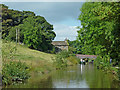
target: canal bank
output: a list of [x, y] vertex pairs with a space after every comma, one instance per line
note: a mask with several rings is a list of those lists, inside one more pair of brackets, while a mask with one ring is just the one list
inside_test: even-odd
[[31, 79], [26, 82], [22, 84], [10, 85], [9, 88], [17, 88], [15, 87], [20, 88], [120, 88], [119, 84], [113, 80], [112, 75], [108, 73], [104, 73], [104, 72], [95, 68], [93, 64], [88, 64], [90, 65], [79, 65], [66, 67], [68, 68], [64, 70], [57, 70], [50, 73], [43, 77], [43, 79], [40, 79], [40, 74], [38, 73], [34, 73], [33, 77], [31, 77]]

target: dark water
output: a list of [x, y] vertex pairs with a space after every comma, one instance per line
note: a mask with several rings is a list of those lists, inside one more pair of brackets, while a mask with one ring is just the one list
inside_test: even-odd
[[34, 77], [35, 78], [30, 79], [27, 83], [21, 84], [8, 86], [11, 88], [11, 87], [13, 88], [17, 88], [15, 87], [20, 88], [120, 88], [120, 87], [117, 82], [114, 81], [110, 74], [106, 74], [103, 72], [95, 68], [94, 67], [91, 63], [90, 65], [82, 65], [74, 66], [70, 67], [65, 70], [58, 70], [53, 72], [49, 75], [43, 79], [42, 80], [39, 78], [40, 76], [39, 74], [35, 74]]

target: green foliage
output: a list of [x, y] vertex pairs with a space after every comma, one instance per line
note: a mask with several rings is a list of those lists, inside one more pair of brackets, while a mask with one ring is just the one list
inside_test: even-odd
[[[109, 60], [111, 57], [114, 61], [113, 62], [119, 61], [120, 55], [119, 57], [120, 51], [120, 41], [119, 43], [120, 35], [120, 29], [119, 31], [120, 23], [119, 21], [120, 17], [120, 12], [119, 14], [120, 6], [119, 8], [120, 2], [88, 2], [84, 4], [81, 9], [81, 13], [79, 17], [79, 19], [81, 22], [82, 27], [78, 32], [78, 36], [79, 42], [82, 47], [81, 50], [83, 53], [84, 54], [93, 54], [102, 56], [102, 61], [110, 62], [109, 61]], [[106, 58], [108, 59], [105, 59]]]
[[63, 68], [67, 67], [67, 59], [65, 58], [69, 57], [69, 52], [64, 50], [65, 51], [62, 51], [56, 54], [56, 56], [54, 60], [53, 61], [56, 67], [56, 69], [65, 69]]
[[60, 52], [59, 51], [57, 55], [63, 57], [61, 58], [65, 58], [69, 57], [69, 52], [65, 50], [64, 50]]
[[3, 39], [2, 48], [2, 60], [5, 61], [6, 61], [6, 59], [12, 60], [13, 59], [14, 59], [15, 54], [17, 50], [16, 45], [13, 45], [12, 42], [11, 42], [4, 40]]
[[67, 67], [69, 65], [74, 65], [78, 64], [79, 61], [77, 57], [73, 55], [74, 54], [69, 51], [64, 50], [62, 51], [57, 53], [55, 59], [53, 59], [53, 62], [56, 67], [56, 69], [65, 69], [65, 67]]
[[8, 85], [15, 81], [15, 82], [20, 81], [24, 81], [24, 80], [29, 78], [28, 72], [28, 68], [26, 64], [19, 61], [20, 62], [15, 61], [17, 62], [13, 61], [13, 60], [15, 57], [17, 49], [16, 45], [13, 44], [13, 42], [8, 42], [10, 41], [3, 40], [2, 47], [2, 62], [3, 60], [2, 69], [2, 82], [4, 85]]
[[117, 67], [119, 67], [118, 71], [119, 83], [120, 81], [120, 63], [119, 61], [119, 66]]
[[11, 28], [20, 24], [22, 24], [22, 21], [29, 16], [34, 16], [36, 15], [32, 12], [28, 11], [21, 11], [8, 9], [8, 6], [5, 6], [3, 3], [2, 5], [2, 37], [3, 39], [7, 37]]
[[4, 85], [8, 85], [12, 83], [12, 82], [23, 81], [29, 78], [30, 77], [28, 73], [29, 70], [25, 63], [21, 63], [19, 60], [19, 62], [15, 62], [11, 61], [7, 63], [5, 63], [3, 64], [2, 73], [2, 82]]
[[16, 41], [16, 29], [18, 31], [19, 29], [19, 38], [18, 36], [19, 42], [22, 42], [23, 44], [24, 38], [24, 30], [22, 30], [23, 25], [21, 24], [17, 25], [19, 26], [15, 26], [11, 28], [7, 37], [6, 38], [7, 40], [12, 41]]
[[[16, 41], [16, 30], [19, 30], [18, 37], [18, 41], [23, 43], [27, 44], [28, 47], [34, 49], [41, 50], [39, 51], [51, 52], [50, 50], [54, 49], [51, 44], [52, 40], [54, 40], [54, 39], [56, 35], [54, 31], [52, 31], [53, 29], [53, 25], [49, 24], [45, 19], [44, 17], [39, 16], [35, 16], [34, 12], [28, 11], [20, 11], [8, 9], [8, 7], [2, 4], [2, 11], [3, 9], [2, 18], [2, 38], [5, 39], [12, 41]], [[53, 51], [52, 53], [54, 53]]]
[[120, 25], [120, 2], [87, 2], [85, 3], [84, 3], [81, 9], [81, 13], [78, 19], [81, 21], [82, 28], [78, 31], [78, 37], [80, 45], [81, 46], [82, 46], [81, 50], [83, 54], [93, 54], [98, 55], [98, 58], [94, 61], [96, 61], [95, 63], [98, 67], [103, 69], [107, 71], [108, 70], [110, 70], [112, 66], [110, 63], [110, 59], [112, 59], [112, 63], [115, 63], [114, 67], [115, 65], [116, 67], [120, 59], [120, 27], [119, 29]]
[[48, 51], [49, 53], [54, 54], [56, 53], [56, 47], [52, 45], [51, 50]]
[[53, 30], [53, 26], [48, 23], [44, 18], [45, 17], [37, 16], [32, 16], [34, 17], [29, 17], [24, 20], [23, 23], [22, 30], [24, 30], [24, 43], [28, 45], [28, 47], [39, 50], [44, 51], [50, 50], [52, 46], [51, 43], [54, 38], [55, 38], [55, 33], [51, 30]]
[[78, 40], [73, 40], [75, 41], [68, 41], [69, 45], [69, 52], [76, 54], [81, 54], [82, 53], [81, 50], [82, 47]]
[[66, 59], [69, 61], [74, 65], [79, 64], [79, 59], [75, 56], [71, 56]]

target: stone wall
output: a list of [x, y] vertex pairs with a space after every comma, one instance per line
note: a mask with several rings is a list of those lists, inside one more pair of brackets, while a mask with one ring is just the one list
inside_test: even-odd
[[55, 46], [61, 49], [62, 50], [67, 50], [68, 52], [68, 46]]

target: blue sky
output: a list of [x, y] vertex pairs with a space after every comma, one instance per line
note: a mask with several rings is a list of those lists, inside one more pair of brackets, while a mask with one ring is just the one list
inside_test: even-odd
[[75, 27], [80, 26], [80, 20], [79, 22], [78, 17], [80, 14], [80, 8], [83, 6], [81, 5], [85, 2], [2, 2], [6, 5], [9, 6], [10, 9], [18, 10], [23, 11], [23, 10], [26, 11], [31, 11], [35, 13], [37, 15], [43, 16], [49, 23], [53, 25], [54, 29], [55, 32], [57, 36], [56, 35], [55, 41], [60, 41], [65, 39], [66, 38], [67, 38], [72, 41], [73, 40], [75, 40], [77, 35], [77, 30], [79, 30]]

